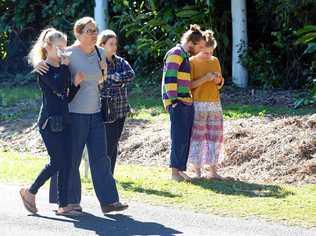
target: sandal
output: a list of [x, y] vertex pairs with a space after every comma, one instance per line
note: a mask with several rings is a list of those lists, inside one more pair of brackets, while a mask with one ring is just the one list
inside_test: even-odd
[[69, 207], [73, 210], [82, 212], [83, 210], [81, 206], [79, 205], [81, 204], [68, 204], [67, 207]]
[[60, 208], [56, 210], [55, 209], [55, 214], [59, 216], [79, 216], [83, 215], [83, 213], [79, 211], [77, 211], [73, 209], [68, 207], [63, 207], [65, 208]]
[[26, 199], [25, 195], [28, 194], [28, 190], [24, 188], [23, 188], [19, 190], [23, 203], [23, 204], [27, 211], [29, 211], [31, 213], [36, 214], [38, 210], [37, 211], [36, 205], [31, 203]]
[[116, 211], [123, 211], [127, 209], [128, 207], [128, 205], [126, 204], [124, 204], [120, 202], [116, 202], [116, 203], [106, 205], [102, 206], [101, 205], [101, 209], [103, 213], [104, 214], [106, 214], [114, 211], [118, 212]]

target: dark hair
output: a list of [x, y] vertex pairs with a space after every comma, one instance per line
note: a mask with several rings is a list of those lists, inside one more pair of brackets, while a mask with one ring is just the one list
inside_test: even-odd
[[183, 44], [189, 42], [193, 42], [191, 43], [196, 44], [202, 40], [203, 40], [203, 32], [200, 28], [200, 26], [196, 24], [191, 24], [189, 30], [184, 33], [181, 38], [181, 43]]

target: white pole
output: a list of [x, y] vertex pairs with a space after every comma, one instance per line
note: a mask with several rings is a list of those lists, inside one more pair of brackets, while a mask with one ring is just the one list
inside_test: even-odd
[[246, 15], [247, 17], [246, 6], [246, 0], [231, 0], [232, 23], [233, 35], [233, 44], [232, 67], [232, 77], [233, 83], [239, 87], [245, 88], [248, 84], [248, 73], [245, 67], [240, 64], [239, 59], [240, 55], [247, 49], [248, 42], [247, 31], [247, 20]]
[[98, 27], [100, 31], [105, 30], [107, 27], [108, 29], [108, 1], [106, 0], [95, 0], [94, 17], [96, 21]]

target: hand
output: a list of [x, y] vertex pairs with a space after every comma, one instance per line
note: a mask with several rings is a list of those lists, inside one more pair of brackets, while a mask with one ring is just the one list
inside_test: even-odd
[[222, 80], [223, 79], [221, 75], [217, 75], [219, 76], [215, 77], [214, 82], [217, 84], [221, 84]]
[[74, 84], [76, 87], [82, 82], [82, 81], [86, 79], [86, 78], [83, 72], [79, 72], [75, 75]]
[[35, 64], [34, 71], [35, 71], [41, 75], [43, 75], [47, 73], [49, 69], [49, 68], [46, 62], [44, 61], [40, 61], [36, 66]]
[[103, 58], [100, 62], [99, 60], [99, 65], [102, 71], [103, 69], [105, 74], [107, 73], [107, 64], [105, 60]]
[[70, 61], [68, 56], [62, 56], [61, 59], [61, 64], [68, 65], [69, 65]]
[[212, 72], [208, 72], [210, 73], [207, 73], [206, 77], [207, 75], [207, 81], [213, 81], [216, 77], [217, 76], [216, 73]]

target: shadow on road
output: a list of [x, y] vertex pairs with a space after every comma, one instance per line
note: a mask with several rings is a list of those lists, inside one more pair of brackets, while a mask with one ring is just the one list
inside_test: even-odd
[[94, 232], [98, 235], [124, 236], [137, 235], [158, 235], [171, 236], [183, 233], [171, 228], [166, 227], [161, 224], [153, 222], [146, 222], [138, 221], [127, 215], [119, 214], [112, 215], [108, 214], [103, 217], [99, 217], [89, 213], [84, 212], [84, 215], [80, 216], [67, 216], [68, 219], [64, 218], [50, 217], [39, 215], [33, 215], [31, 216], [52, 220], [70, 223], [74, 223], [73, 224], [75, 228]]

